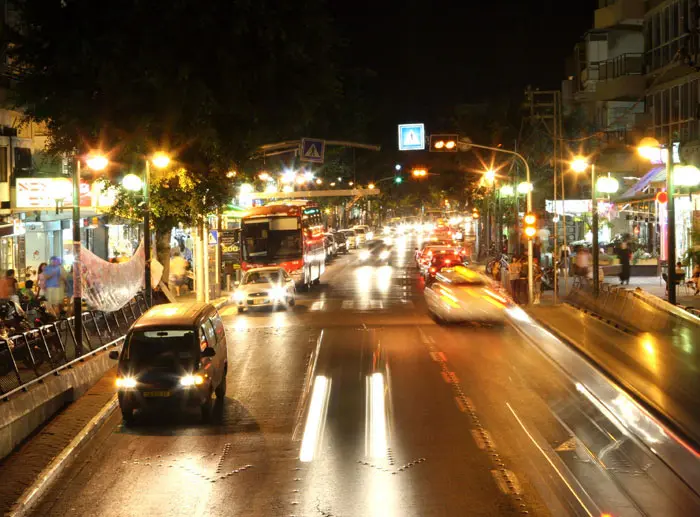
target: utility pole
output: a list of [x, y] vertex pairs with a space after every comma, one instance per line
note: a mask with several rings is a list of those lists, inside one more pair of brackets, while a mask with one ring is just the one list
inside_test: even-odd
[[[561, 213], [563, 245], [566, 246], [566, 223], [564, 187], [563, 151], [563, 134], [562, 111], [561, 92], [557, 90], [539, 91], [528, 87], [525, 91], [530, 124], [533, 129], [540, 121], [552, 140], [552, 157], [554, 218], [558, 217], [557, 204], [557, 198], [562, 199], [562, 215]], [[557, 303], [559, 281], [556, 263], [559, 252], [558, 222], [553, 222], [552, 264], [554, 268], [554, 302]], [[565, 285], [567, 271], [565, 267]], [[559, 192], [558, 185], [562, 186]]]

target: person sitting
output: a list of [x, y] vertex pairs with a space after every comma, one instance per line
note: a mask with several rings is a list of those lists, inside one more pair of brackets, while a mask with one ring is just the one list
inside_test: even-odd
[[24, 286], [18, 292], [19, 297], [21, 305], [26, 306], [30, 306], [38, 300], [34, 291], [34, 282], [31, 280], [26, 280]]
[[693, 269], [692, 275], [691, 279], [687, 282], [688, 287], [694, 288], [694, 295], [698, 295], [700, 292], [700, 264], [696, 264]]

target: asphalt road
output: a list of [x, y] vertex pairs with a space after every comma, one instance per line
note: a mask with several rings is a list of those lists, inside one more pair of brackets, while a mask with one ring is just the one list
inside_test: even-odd
[[[359, 266], [354, 254], [338, 258], [326, 271], [321, 285], [300, 296], [294, 310], [238, 314], [230, 306], [222, 310], [229, 340], [228, 396], [210, 424], [201, 424], [198, 415], [144, 415], [133, 428], [124, 426], [117, 412], [40, 502], [33, 515], [110, 516], [153, 515], [186, 516], [369, 516], [562, 515], [690, 515], [679, 494], [666, 495], [646, 473], [648, 458], [635, 457], [624, 447], [609, 447], [625, 439], [603, 420], [554, 365], [512, 327], [438, 326], [426, 314], [421, 285], [411, 258], [414, 242], [398, 241], [388, 267]], [[601, 447], [607, 454], [603, 467], [597, 455]]]

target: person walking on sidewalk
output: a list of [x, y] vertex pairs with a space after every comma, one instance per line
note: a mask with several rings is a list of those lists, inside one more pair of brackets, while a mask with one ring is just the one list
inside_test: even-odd
[[623, 241], [620, 246], [617, 250], [617, 255], [620, 262], [621, 267], [621, 271], [619, 276], [620, 280], [620, 285], [629, 285], [629, 282], [631, 274], [631, 266], [630, 262], [631, 258], [630, 253], [627, 242]]

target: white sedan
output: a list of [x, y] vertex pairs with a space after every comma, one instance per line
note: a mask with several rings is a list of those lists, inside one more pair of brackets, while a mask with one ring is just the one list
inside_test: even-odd
[[430, 315], [439, 323], [472, 321], [502, 323], [506, 320], [506, 309], [515, 305], [506, 292], [484, 275], [463, 266], [444, 269], [436, 275], [436, 281], [424, 289], [424, 294]]
[[249, 308], [265, 307], [294, 306], [296, 297], [295, 284], [291, 276], [282, 267], [266, 267], [247, 270], [232, 296], [234, 302], [240, 312]]

